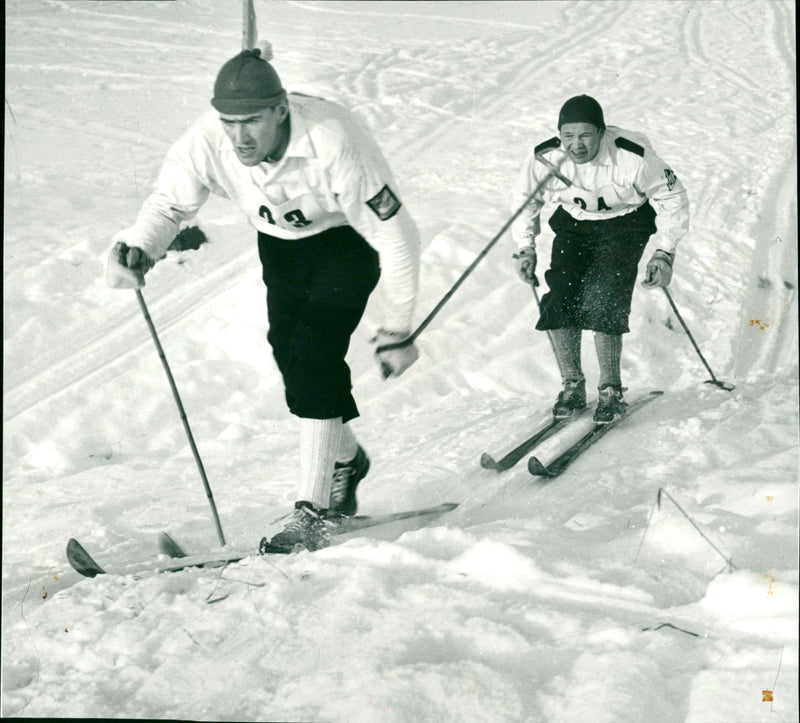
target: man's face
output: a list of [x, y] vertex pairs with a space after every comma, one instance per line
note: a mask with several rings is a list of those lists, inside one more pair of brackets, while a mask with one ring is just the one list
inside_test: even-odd
[[576, 164], [582, 164], [591, 161], [598, 153], [603, 132], [593, 125], [588, 123], [567, 123], [561, 126], [559, 133], [562, 145]]
[[289, 110], [282, 104], [272, 108], [267, 108], [253, 113], [242, 115], [233, 115], [220, 113], [220, 120], [225, 131], [232, 143], [237, 156], [241, 163], [247, 166], [254, 166], [260, 163], [280, 145], [286, 131], [282, 124]]

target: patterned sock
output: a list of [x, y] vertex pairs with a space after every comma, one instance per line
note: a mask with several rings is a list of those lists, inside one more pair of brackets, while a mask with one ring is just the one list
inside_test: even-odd
[[343, 424], [342, 431], [336, 462], [343, 463], [347, 463], [354, 459], [358, 451], [358, 442], [352, 430], [348, 424]]
[[598, 388], [601, 389], [607, 386], [613, 386], [621, 389], [621, 374], [620, 370], [622, 346], [622, 335], [611, 335], [599, 332], [594, 332], [595, 345], [600, 374]]
[[342, 418], [324, 419], [324, 420], [300, 418], [300, 476], [297, 499], [309, 501], [318, 509], [326, 509], [329, 504], [333, 471], [342, 433]]
[[556, 357], [562, 379], [565, 382], [569, 380], [581, 381], [585, 380], [581, 363], [581, 344], [582, 330], [577, 328], [562, 328], [549, 331], [555, 350]]

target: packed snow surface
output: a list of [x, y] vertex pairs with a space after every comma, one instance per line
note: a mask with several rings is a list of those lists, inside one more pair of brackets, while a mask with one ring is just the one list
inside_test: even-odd
[[[207, 107], [216, 71], [241, 47], [240, 4], [210, 0], [160, 2], [6, 0], [2, 714], [7, 715], [325, 721], [797, 721], [798, 475], [795, 8], [792, 2], [255, 2], [260, 38], [273, 42], [275, 66], [289, 89], [340, 100], [365, 120], [382, 146], [423, 237], [420, 322], [507, 220], [511, 185], [531, 146], [554, 135], [558, 108], [572, 94], [594, 95], [612, 124], [644, 133], [687, 185], [692, 205], [691, 231], [679, 246], [671, 292], [716, 378], [736, 385], [731, 393], [715, 387], [662, 293], [637, 288], [622, 370], [630, 393], [655, 388], [665, 392], [548, 484], [530, 476], [523, 462], [502, 475], [479, 467], [480, 453], [501, 453], [525, 437], [554, 400], [560, 381], [546, 336], [534, 331], [536, 301], [514, 273], [510, 238], [502, 238], [419, 338], [420, 361], [401, 378], [382, 382], [369, 342], [379, 317], [371, 305], [348, 355], [362, 416], [353, 424], [374, 465], [360, 492], [360, 512], [368, 515], [457, 501], [458, 509], [414, 529], [370, 531], [318, 553], [247, 559], [226, 567], [156, 575], [158, 533], [166, 529], [192, 553], [220, 553], [208, 501], [158, 355], [133, 292], [106, 289], [102, 266], [112, 235], [132, 222], [172, 141]], [[230, 548], [251, 550], [293, 505], [298, 437], [266, 339], [264, 297], [253, 230], [227, 201], [209, 201], [196, 221], [211, 240], [197, 251], [172, 252], [148, 275], [144, 296], [179, 387]], [[114, 575], [85, 580], [68, 568], [64, 546], [76, 538]], [[597, 382], [594, 352], [587, 333], [583, 354], [590, 388]], [[540, 239], [540, 257], [546, 266], [550, 236]]]

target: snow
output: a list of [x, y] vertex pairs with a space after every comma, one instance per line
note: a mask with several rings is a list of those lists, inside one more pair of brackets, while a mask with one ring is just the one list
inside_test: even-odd
[[[236, 3], [7, 0], [6, 9], [2, 713], [6, 716], [332, 721], [798, 721], [798, 442], [795, 8], [789, 1], [703, 2], [255, 2], [260, 38], [272, 41], [276, 66], [288, 88], [341, 100], [368, 122], [388, 158], [424, 240], [419, 319], [423, 319], [508, 218], [509, 189], [530, 146], [552, 135], [559, 106], [567, 97], [584, 91], [600, 99], [610, 123], [645, 133], [690, 189], [693, 228], [679, 248], [672, 295], [717, 378], [736, 384], [732, 393], [714, 387], [662, 294], [637, 289], [622, 371], [631, 391], [659, 388], [666, 392], [549, 484], [531, 478], [523, 463], [501, 475], [479, 467], [480, 453], [510, 448], [552, 402], [560, 382], [546, 337], [533, 331], [535, 300], [513, 272], [510, 238], [502, 238], [419, 339], [420, 361], [401, 378], [382, 382], [368, 344], [378, 316], [373, 306], [354, 337], [349, 357], [362, 416], [353, 423], [374, 464], [360, 491], [360, 512], [372, 514], [455, 501], [459, 508], [422, 528], [357, 536], [318, 553], [244, 560], [227, 568], [82, 579], [68, 567], [63, 549], [74, 535], [110, 570], [156, 559], [158, 531], [168, 530], [193, 553], [216, 552], [219, 546], [205, 494], [158, 357], [134, 294], [106, 289], [101, 266], [113, 233], [131, 223], [170, 143], [207, 106], [216, 70], [240, 47], [241, 17]], [[179, 388], [231, 548], [253, 548], [293, 503], [297, 431], [265, 338], [264, 296], [253, 233], [230, 205], [213, 199], [197, 219], [212, 242], [195, 251], [172, 253], [149, 274], [145, 297]], [[590, 389], [596, 382], [594, 352], [587, 334], [583, 351]]]

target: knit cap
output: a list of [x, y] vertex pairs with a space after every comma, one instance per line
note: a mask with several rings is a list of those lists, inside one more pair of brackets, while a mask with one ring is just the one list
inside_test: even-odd
[[558, 126], [559, 130], [564, 124], [571, 123], [590, 123], [602, 131], [605, 127], [604, 117], [602, 109], [598, 102], [593, 98], [587, 95], [579, 95], [568, 99], [563, 105], [559, 113]]
[[271, 48], [267, 45], [262, 48], [243, 51], [223, 65], [217, 76], [214, 87], [214, 96], [211, 101], [213, 107], [220, 112], [234, 115], [253, 113], [278, 104], [286, 97], [286, 92], [283, 88], [279, 76], [268, 61], [272, 58]]

